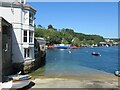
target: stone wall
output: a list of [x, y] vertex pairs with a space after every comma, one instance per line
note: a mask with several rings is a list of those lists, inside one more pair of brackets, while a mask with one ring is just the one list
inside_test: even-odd
[[35, 47], [34, 45], [35, 50], [35, 52], [34, 50], [35, 56], [34, 67], [33, 68], [34, 70], [39, 68], [45, 65], [46, 63], [46, 50], [45, 43], [41, 43], [39, 42], [43, 42], [43, 41], [35, 39]]

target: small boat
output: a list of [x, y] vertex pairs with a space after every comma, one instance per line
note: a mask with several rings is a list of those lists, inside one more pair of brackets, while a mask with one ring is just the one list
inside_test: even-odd
[[101, 56], [99, 52], [92, 52], [92, 55], [97, 56]]
[[51, 49], [55, 48], [53, 47], [55, 46], [49, 46], [46, 48]]
[[115, 71], [115, 73], [114, 74], [119, 77], [120, 77], [120, 71]]
[[29, 85], [29, 84], [31, 81], [32, 76], [28, 75], [11, 75], [7, 77], [12, 78], [12, 88], [22, 88], [28, 85]]
[[77, 49], [79, 47], [75, 46], [71, 46], [71, 49]]

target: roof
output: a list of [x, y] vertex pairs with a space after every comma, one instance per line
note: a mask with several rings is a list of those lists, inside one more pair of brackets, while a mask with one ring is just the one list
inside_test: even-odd
[[43, 38], [39, 37], [35, 37], [35, 38], [40, 45], [46, 44], [46, 40]]
[[0, 23], [2, 20], [2, 25], [3, 25], [7, 26], [12, 25], [2, 17], [0, 17]]
[[35, 13], [36, 11], [36, 9], [31, 6], [32, 5], [26, 4], [22, 7], [24, 7], [24, 9], [30, 9], [34, 11]]
[[36, 11], [33, 7], [28, 4], [23, 4], [19, 2], [0, 2], [0, 7], [6, 7], [17, 8], [21, 8], [26, 10], [30, 10], [34, 12], [36, 12]]

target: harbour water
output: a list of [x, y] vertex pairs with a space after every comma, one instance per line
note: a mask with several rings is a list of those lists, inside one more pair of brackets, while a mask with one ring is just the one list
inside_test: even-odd
[[[91, 74], [91, 75], [96, 73], [99, 72], [114, 74], [114, 71], [118, 70], [118, 47], [116, 46], [112, 46], [114, 47], [82, 47], [78, 49], [70, 49], [72, 50], [66, 49], [47, 49], [46, 64], [44, 67], [40, 68], [36, 71], [34, 72], [34, 76], [38, 76], [53, 77], [67, 77], [71, 76], [76, 77], [83, 76]], [[102, 55], [100, 56], [94, 56], [90, 54], [93, 52], [98, 52]]]

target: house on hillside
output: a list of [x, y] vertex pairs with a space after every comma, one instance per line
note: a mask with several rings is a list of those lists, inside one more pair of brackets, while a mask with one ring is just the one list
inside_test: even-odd
[[[30, 67], [35, 60], [34, 55], [34, 22], [36, 10], [32, 7], [26, 3], [26, 0], [19, 0], [21, 1], [15, 0], [9, 0], [9, 2], [6, 2], [3, 0], [3, 2], [0, 1], [0, 17], [2, 17], [8, 21], [12, 26], [13, 27], [12, 36], [12, 52], [11, 57], [12, 55], [12, 61], [14, 68], [14, 69], [16, 72], [23, 68], [24, 68], [24, 66], [30, 65]], [[6, 46], [7, 48], [7, 43]]]

